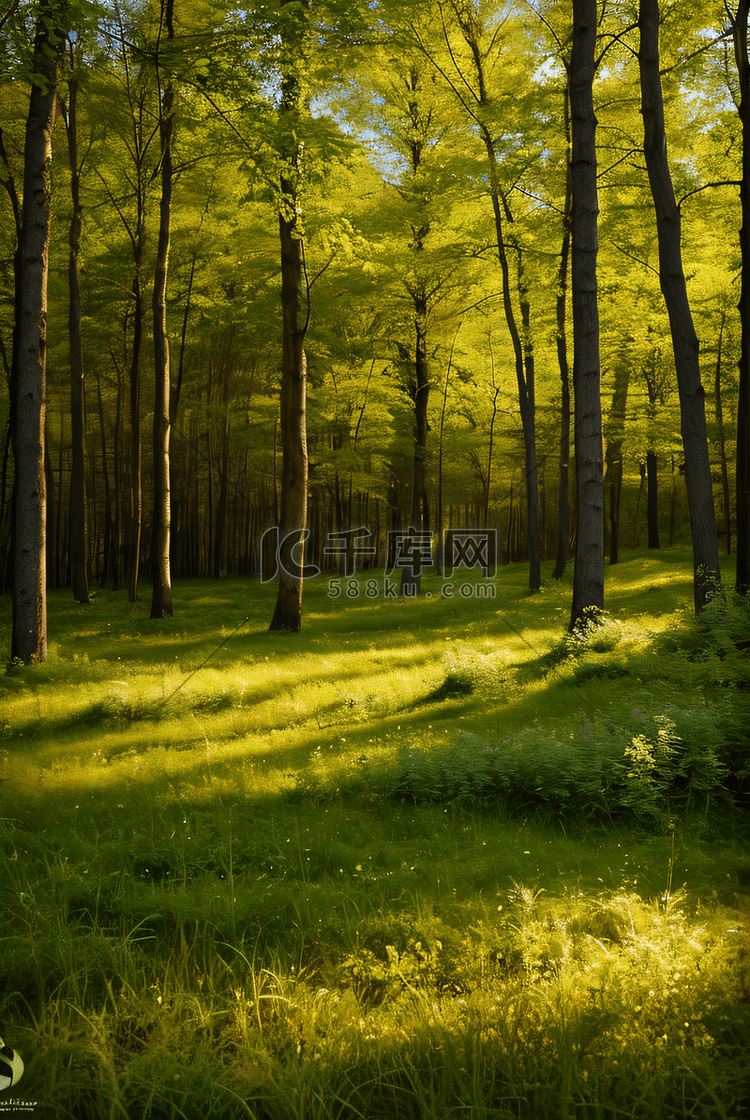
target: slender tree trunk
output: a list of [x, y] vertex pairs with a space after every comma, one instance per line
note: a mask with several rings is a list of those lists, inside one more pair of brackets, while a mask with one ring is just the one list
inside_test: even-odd
[[[563, 236], [558, 274], [558, 287], [556, 303], [557, 338], [557, 352], [561, 383], [561, 401], [557, 552], [553, 578], [560, 580], [565, 572], [570, 553], [570, 531], [571, 513], [569, 491], [570, 431], [571, 410], [570, 395], [570, 376], [567, 346], [567, 298], [571, 232], [572, 184], [570, 157], [566, 155], [567, 160]], [[565, 130], [569, 145], [570, 131], [569, 90], [565, 90]]]
[[42, 0], [35, 34], [32, 81], [26, 129], [24, 163], [23, 216], [20, 243], [20, 321], [18, 325], [18, 359], [14, 419], [15, 488], [14, 579], [11, 655], [27, 664], [47, 660], [46, 575], [46, 488], [44, 471], [46, 398], [46, 332], [48, 257], [50, 230], [50, 193], [49, 172], [56, 107], [58, 74], [63, 42], [62, 33], [51, 26], [52, 14], [48, 0]]
[[739, 391], [737, 421], [736, 484], [736, 590], [745, 597], [750, 590], [750, 64], [748, 52], [748, 19], [750, 15], [750, 0], [739, 0], [736, 16], [733, 21], [734, 48], [740, 87], [739, 113], [743, 139], [743, 157], [740, 193], [742, 221], [740, 233], [741, 264], [741, 290], [739, 306], [742, 333], [739, 369]]
[[571, 273], [574, 338], [573, 384], [574, 388], [577, 519], [573, 596], [570, 630], [600, 613], [604, 605], [603, 474], [597, 270], [598, 226], [597, 165], [595, 136], [597, 123], [593, 103], [597, 7], [596, 0], [573, 0], [573, 33], [570, 71], [572, 211], [572, 269]]
[[141, 282], [141, 262], [142, 242], [137, 242], [135, 249], [135, 263], [132, 287], [133, 305], [133, 335], [129, 377], [129, 406], [130, 440], [129, 448], [130, 474], [127, 545], [128, 563], [128, 598], [131, 603], [137, 602], [142, 532], [142, 451], [140, 425], [140, 409], [141, 375], [140, 365], [143, 330], [143, 296]]
[[[167, 83], [161, 96], [160, 117], [161, 192], [159, 233], [152, 304], [153, 308], [155, 369], [155, 400], [153, 424], [153, 463], [154, 483], [152, 540], [154, 545], [152, 560], [153, 587], [150, 618], [158, 618], [173, 615], [170, 561], [171, 520], [170, 445], [170, 356], [166, 317], [166, 298], [171, 227], [173, 115], [174, 92], [171, 78]], [[173, 0], [164, 0], [162, 9], [168, 40], [174, 40], [173, 15]]]
[[[119, 590], [123, 581], [122, 572], [122, 518], [121, 513], [122, 503], [121, 499], [122, 489], [121, 483], [122, 473], [122, 465], [120, 457], [120, 441], [122, 402], [122, 382], [120, 372], [118, 368], [117, 373], [117, 385], [115, 415], [112, 448], [112, 471], [114, 495], [114, 513], [112, 533], [112, 582], [113, 590]], [[103, 451], [106, 456], [106, 447], [103, 442]]]
[[504, 313], [513, 348], [524, 444], [525, 482], [527, 505], [529, 556], [529, 589], [539, 590], [541, 586], [540, 552], [538, 515], [538, 470], [535, 433], [535, 414], [534, 385], [529, 380], [524, 363], [524, 352], [511, 297], [509, 272], [503, 227], [502, 194], [499, 183], [496, 152], [489, 132], [483, 129], [490, 170], [490, 185], [495, 225], [498, 257], [501, 269]]
[[[8, 479], [8, 468], [12, 446], [11, 433], [11, 423], [7, 423], [3, 444], [2, 465], [0, 475], [0, 594], [12, 593], [12, 575], [11, 571], [13, 506], [12, 496], [13, 490], [11, 486], [11, 502], [7, 503]], [[9, 504], [10, 510], [10, 518], [6, 518], [6, 508]]]
[[[269, 629], [298, 632], [301, 627], [304, 546], [306, 534], [308, 462], [306, 432], [306, 357], [303, 344], [305, 331], [300, 324], [300, 298], [302, 289], [301, 244], [296, 236], [296, 215], [292, 206], [287, 213], [281, 211], [279, 218], [282, 270], [282, 366], [280, 422], [282, 451], [279, 530], [280, 544], [279, 584], [276, 607]], [[291, 198], [292, 185], [288, 179], [282, 179], [282, 188], [286, 201]]]
[[229, 372], [225, 369], [224, 374], [223, 405], [224, 410], [220, 443], [221, 451], [219, 493], [216, 508], [213, 556], [213, 576], [216, 580], [220, 577], [227, 547], [226, 532], [229, 460], [229, 392], [228, 388]]
[[444, 538], [443, 493], [443, 452], [445, 420], [448, 397], [449, 382], [455, 343], [461, 325], [460, 321], [455, 332], [452, 344], [444, 382], [439, 434], [438, 475], [437, 512], [436, 521], [436, 570], [438, 575], [442, 575], [444, 571]]
[[[140, 574], [142, 531], [142, 449], [140, 423], [141, 385], [141, 355], [144, 327], [144, 308], [142, 271], [145, 242], [147, 191], [146, 157], [150, 141], [144, 135], [146, 86], [133, 78], [129, 52], [129, 38], [118, 12], [120, 36], [122, 47], [121, 65], [130, 113], [132, 132], [128, 146], [133, 161], [132, 178], [136, 215], [132, 226], [119, 209], [112, 191], [107, 188], [111, 200], [117, 209], [131, 243], [133, 255], [132, 304], [132, 347], [129, 365], [129, 470], [127, 507], [121, 516], [124, 523], [123, 578], [127, 581], [129, 602], [138, 600], [138, 583]], [[127, 353], [127, 332], [131, 312], [127, 311], [123, 325], [124, 353]], [[120, 491], [116, 478], [116, 492], [118, 503]]]
[[[55, 515], [59, 513], [60, 504], [55, 500], [54, 477], [54, 472], [48, 438], [45, 434], [44, 456], [45, 498], [45, 521], [46, 525], [45, 560], [47, 587], [56, 590], [60, 588], [59, 539], [60, 531], [59, 516]], [[62, 470], [58, 469], [58, 477], [62, 478]]]
[[609, 490], [609, 562], [611, 567], [619, 562], [619, 536], [620, 512], [623, 472], [623, 449], [627, 401], [630, 376], [630, 363], [625, 354], [619, 356], [614, 366], [615, 383], [609, 419], [609, 436], [607, 440], [606, 463], [606, 478]]
[[497, 418], [500, 389], [494, 382], [494, 371], [493, 373], [493, 384], [492, 407], [488, 437], [486, 477], [486, 482], [482, 515], [482, 528], [489, 529], [489, 512], [492, 478], [495, 427]]
[[[536, 446], [534, 384], [533, 362], [525, 362], [524, 349], [517, 323], [511, 295], [503, 220], [503, 211], [510, 222], [511, 216], [500, 183], [497, 153], [490, 128], [472, 108], [470, 113], [479, 129], [487, 155], [490, 191], [494, 217], [498, 257], [501, 269], [504, 313], [513, 348], [524, 442], [525, 480], [529, 553], [529, 588], [538, 591], [541, 586], [541, 553], [538, 504], [538, 467]], [[476, 101], [480, 107], [485, 107], [489, 101], [485, 71], [485, 54], [481, 42], [481, 24], [473, 7], [453, 1], [452, 7], [462, 34], [471, 53], [477, 88]], [[521, 290], [522, 318], [524, 295]], [[459, 93], [461, 103], [468, 107]], [[528, 331], [526, 341], [530, 345]]]
[[644, 152], [655, 210], [659, 245], [660, 283], [669, 316], [680, 402], [686, 485], [693, 547], [694, 584], [694, 603], [696, 611], [701, 610], [720, 578], [717, 537], [705, 413], [705, 397], [700, 375], [698, 342], [689, 305], [681, 252], [681, 220], [675, 197], [667, 156], [662, 92], [659, 68], [659, 0], [640, 0], [639, 11], [640, 41], [639, 56], [644, 134]]
[[[282, 354], [280, 413], [282, 460], [279, 530], [279, 579], [277, 599], [269, 629], [297, 632], [301, 629], [305, 541], [307, 537], [307, 500], [308, 466], [306, 423], [306, 399], [307, 367], [304, 343], [309, 317], [309, 289], [303, 287], [303, 250], [297, 218], [299, 174], [299, 151], [295, 141], [294, 149], [286, 153], [286, 165], [280, 177], [281, 203], [279, 211], [279, 229], [281, 260]], [[296, 75], [285, 74], [282, 83], [281, 117], [294, 115], [301, 110], [301, 93]], [[281, 0], [281, 7], [293, 0]], [[307, 307], [302, 307], [303, 293]], [[310, 5], [302, 0], [302, 7]]]
[[648, 450], [646, 461], [647, 483], [647, 511], [648, 549], [660, 549], [658, 517], [658, 463], [656, 453], [652, 450]]
[[9, 382], [9, 414], [5, 437], [0, 498], [0, 525], [3, 551], [0, 591], [12, 595], [14, 579], [14, 537], [16, 488], [12, 484], [9, 506], [9, 516], [6, 520], [6, 499], [9, 457], [13, 449], [17, 395], [19, 344], [19, 331], [21, 319], [21, 249], [22, 201], [19, 197], [13, 171], [4, 142], [3, 130], [0, 125], [0, 159], [5, 169], [1, 182], [8, 195], [13, 213], [16, 242], [13, 257], [14, 292], [14, 310], [10, 362], [3, 347], [2, 356]]
[[[69, 502], [70, 561], [73, 597], [81, 604], [89, 603], [86, 476], [85, 471], [85, 399], [83, 349], [81, 329], [81, 303], [79, 273], [79, 262], [82, 221], [82, 207], [80, 199], [80, 170], [78, 162], [77, 119], [78, 82], [74, 75], [68, 78], [68, 101], [66, 118], [71, 182], [71, 201], [72, 211], [69, 232], [69, 256], [68, 269], [69, 291], [69, 316], [71, 411], [71, 440], [72, 448]], [[76, 65], [71, 51], [71, 66]]]
[[427, 301], [420, 296], [415, 296], [415, 426], [413, 476], [409, 522], [409, 538], [413, 540], [410, 550], [409, 563], [402, 567], [400, 594], [412, 597], [419, 595], [421, 590], [422, 556], [422, 537], [430, 531], [429, 507], [426, 483], [426, 452], [428, 428], [427, 411], [429, 396], [429, 376], [426, 327]]
[[[543, 550], [539, 502], [540, 482], [536, 443], [535, 366], [528, 282], [523, 262], [521, 246], [515, 244], [518, 255], [518, 292], [522, 326], [523, 364], [525, 376], [525, 400], [526, 418], [522, 407], [522, 412], [527, 490], [527, 512], [530, 567], [529, 586], [532, 590], [539, 590], [541, 586], [541, 562]], [[519, 398], [524, 398], [519, 385]]]
[[105, 586], [109, 575], [110, 564], [112, 559], [112, 518], [110, 504], [110, 482], [106, 451], [107, 453], [104, 419], [104, 412], [99, 373], [97, 368], [96, 375], [97, 399], [99, 420], [104, 496], [104, 531], [102, 567], [100, 579], [101, 586]]
[[727, 555], [731, 554], [732, 535], [731, 530], [731, 509], [729, 475], [726, 448], [726, 438], [723, 411], [722, 394], [722, 365], [723, 337], [726, 320], [726, 313], [722, 310], [722, 319], [720, 327], [717, 350], [714, 385], [715, 411], [721, 467], [723, 509]]

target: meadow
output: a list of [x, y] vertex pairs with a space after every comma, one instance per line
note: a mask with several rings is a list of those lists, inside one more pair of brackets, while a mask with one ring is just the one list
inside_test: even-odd
[[[0, 679], [0, 971], [0, 1034], [21, 1052], [27, 1068], [20, 1083], [0, 1096], [0, 1109], [68, 1120], [400, 1120], [739, 1120], [750, 1112], [750, 856], [747, 846], [750, 781], [750, 628], [747, 603], [730, 594], [693, 618], [690, 554], [632, 552], [606, 574], [607, 615], [596, 626], [569, 636], [570, 577], [531, 595], [522, 564], [499, 569], [492, 599], [483, 579], [467, 575], [451, 590], [431, 574], [414, 602], [387, 598], [378, 572], [330, 585], [323, 576], [306, 584], [301, 634], [268, 633], [276, 590], [248, 578], [176, 583], [173, 619], [149, 620], [149, 597], [130, 605], [125, 591], [102, 590], [83, 608], [64, 591], [49, 594], [49, 661], [27, 668], [9, 663]], [[0, 606], [7, 631], [11, 605]]]

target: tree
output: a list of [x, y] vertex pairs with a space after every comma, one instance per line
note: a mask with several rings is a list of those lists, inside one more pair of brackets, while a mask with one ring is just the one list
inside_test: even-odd
[[685, 472], [693, 548], [695, 611], [702, 609], [720, 577], [718, 548], [705, 414], [705, 395], [701, 381], [698, 341], [689, 304], [682, 260], [680, 212], [676, 202], [668, 160], [659, 57], [659, 0], [640, 0], [639, 8], [641, 101], [644, 126], [644, 151], [655, 212], [658, 236], [660, 283], [669, 317], [681, 410], [681, 428], [685, 461]]
[[6, 347], [4, 339], [0, 338], [2, 360], [9, 390], [9, 411], [4, 438], [0, 487], [0, 530], [2, 534], [2, 547], [0, 583], [0, 591], [12, 594], [14, 553], [13, 538], [16, 488], [10, 483], [11, 501], [7, 501], [9, 485], [9, 468], [12, 448], [15, 405], [13, 397], [17, 380], [18, 349], [18, 332], [20, 323], [21, 271], [21, 253], [22, 199], [19, 195], [16, 178], [7, 146], [4, 127], [0, 124], [0, 160], [2, 164], [1, 180], [8, 197], [12, 218], [12, 234], [8, 241], [12, 248], [12, 275], [13, 279], [12, 302], [14, 312], [12, 320], [10, 346]]
[[303, 45], [306, 38], [306, 14], [310, 0], [281, 0], [282, 9], [293, 2], [300, 7], [280, 22], [284, 45], [291, 57], [283, 74], [279, 118], [281, 135], [285, 141], [280, 175], [278, 215], [281, 264], [282, 348], [280, 407], [282, 458], [279, 534], [280, 555], [278, 595], [270, 629], [297, 632], [301, 629], [304, 553], [306, 539], [308, 466], [306, 419], [307, 361], [304, 345], [310, 316], [309, 285], [303, 282], [303, 244], [298, 215], [298, 195], [302, 156], [295, 121], [305, 109], [300, 76], [296, 68], [301, 62]]
[[571, 286], [572, 294], [574, 360], [573, 367], [577, 509], [577, 521], [571, 630], [603, 610], [604, 600], [603, 483], [598, 298], [597, 282], [598, 220], [596, 128], [593, 100], [597, 22], [597, 0], [573, 0], [573, 25], [570, 70], [572, 224]]
[[570, 552], [570, 526], [571, 518], [569, 488], [570, 426], [571, 413], [570, 400], [570, 375], [567, 342], [567, 305], [571, 231], [572, 183], [569, 148], [570, 140], [570, 123], [569, 90], [566, 86], [564, 97], [564, 113], [566, 148], [566, 180], [563, 216], [563, 232], [558, 273], [558, 287], [556, 301], [556, 344], [561, 386], [560, 449], [559, 460], [558, 521], [557, 552], [553, 578], [560, 580], [565, 572]]
[[48, 262], [50, 231], [50, 165], [57, 98], [58, 78], [64, 41], [50, 0], [41, 0], [35, 32], [24, 158], [23, 214], [19, 247], [21, 292], [18, 307], [16, 384], [12, 387], [13, 437], [15, 464], [14, 584], [11, 656], [28, 664], [47, 660], [46, 579], [46, 484], [44, 467], [46, 399], [46, 333]]
[[442, 66], [422, 35], [418, 37], [420, 46], [442, 77], [466, 115], [472, 128], [479, 135], [486, 158], [486, 179], [492, 207], [496, 251], [501, 272], [503, 310], [513, 352], [523, 439], [525, 466], [524, 476], [527, 502], [527, 526], [529, 553], [529, 588], [539, 591], [541, 584], [541, 553], [538, 505], [538, 469], [535, 424], [535, 386], [533, 353], [528, 317], [528, 300], [523, 291], [523, 270], [519, 260], [519, 293], [524, 331], [519, 327], [511, 289], [508, 247], [513, 245], [520, 254], [518, 239], [508, 237], [504, 228], [514, 221], [502, 182], [501, 165], [498, 155], [498, 122], [493, 120], [486, 61], [501, 40], [497, 31], [489, 35], [483, 14], [478, 7], [455, 0], [450, 0], [450, 7], [462, 45], [468, 56], [465, 66], [460, 62], [458, 53], [452, 48], [449, 27], [443, 21], [443, 36], [455, 79], [447, 65]]
[[[129, 602], [137, 602], [140, 570], [142, 534], [142, 513], [141, 362], [145, 326], [144, 289], [144, 263], [149, 185], [155, 174], [148, 165], [153, 136], [148, 115], [148, 67], [137, 61], [144, 53], [134, 42], [141, 38], [138, 27], [125, 24], [120, 7], [116, 6], [114, 24], [108, 35], [118, 45], [119, 57], [112, 52], [109, 62], [124, 95], [125, 109], [121, 142], [127, 153], [127, 161], [124, 167], [115, 164], [111, 168], [111, 178], [98, 169], [111, 209], [117, 214], [127, 235], [132, 255], [132, 277], [128, 305], [123, 313], [124, 358], [128, 368], [128, 407], [129, 429], [126, 509], [125, 558]], [[118, 187], [122, 180], [128, 189], [124, 200]], [[114, 108], [119, 109], [119, 97], [114, 97]], [[113, 115], [117, 126], [119, 114], [115, 111]], [[126, 343], [130, 336], [129, 356]]]
[[404, 382], [414, 405], [414, 435], [410, 509], [408, 514], [409, 558], [402, 568], [401, 595], [416, 596], [421, 588], [422, 542], [431, 532], [430, 508], [426, 471], [429, 396], [431, 387], [428, 338], [431, 313], [445, 283], [445, 278], [425, 253], [434, 218], [432, 195], [436, 186], [429, 186], [430, 166], [427, 154], [433, 152], [440, 141], [438, 124], [435, 119], [435, 108], [426, 94], [424, 68], [417, 61], [407, 60], [394, 83], [394, 105], [401, 118], [400, 125], [395, 131], [396, 141], [407, 161], [408, 170], [399, 187], [399, 193], [407, 205], [406, 224], [409, 231], [409, 251], [413, 258], [402, 280], [410, 305], [413, 333], [412, 340], [398, 340], [400, 363], [404, 370]]
[[78, 144], [78, 99], [79, 81], [77, 71], [81, 55], [69, 42], [68, 85], [68, 101], [62, 107], [67, 132], [71, 197], [71, 216], [69, 232], [68, 286], [69, 290], [70, 400], [72, 453], [69, 503], [71, 580], [74, 598], [83, 605], [89, 602], [87, 540], [87, 506], [85, 464], [85, 399], [83, 345], [81, 326], [80, 254], [83, 209], [81, 199], [81, 167]]
[[172, 150], [174, 126], [174, 84], [170, 74], [162, 91], [160, 61], [161, 38], [165, 29], [169, 44], [174, 40], [174, 0], [162, 0], [156, 54], [158, 79], [161, 192], [159, 232], [152, 303], [154, 328], [155, 394], [153, 425], [153, 482], [154, 486], [152, 540], [153, 544], [152, 567], [153, 588], [150, 616], [156, 618], [173, 615], [171, 585], [170, 554], [171, 503], [170, 498], [170, 357], [166, 315], [166, 297], [171, 225], [172, 187]]
[[631, 360], [623, 346], [623, 352], [617, 356], [614, 365], [615, 382], [608, 422], [606, 457], [606, 476], [609, 492], [609, 525], [610, 529], [609, 552], [609, 563], [613, 565], [619, 563], [620, 511], [623, 477], [623, 449], [627, 402], [631, 368]]
[[738, 110], [742, 129], [742, 173], [740, 185], [741, 217], [740, 241], [741, 253], [741, 289], [739, 307], [742, 332], [740, 363], [740, 388], [737, 415], [737, 455], [736, 478], [737, 523], [736, 590], [745, 597], [750, 590], [750, 62], [748, 52], [748, 20], [750, 16], [750, 0], [739, 0], [736, 13], [733, 17], [727, 4], [727, 11], [730, 15], [740, 90]]

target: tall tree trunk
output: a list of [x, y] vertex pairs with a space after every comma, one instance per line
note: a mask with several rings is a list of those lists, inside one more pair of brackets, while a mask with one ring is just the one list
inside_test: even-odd
[[750, 0], [739, 0], [733, 24], [734, 47], [740, 87], [739, 113], [743, 138], [743, 157], [740, 193], [742, 219], [740, 234], [741, 260], [741, 291], [739, 305], [742, 332], [739, 371], [739, 391], [737, 420], [736, 485], [736, 590], [745, 597], [750, 590], [750, 62], [748, 52], [748, 19], [750, 15]]
[[[152, 571], [153, 586], [150, 618], [158, 618], [173, 615], [170, 562], [171, 510], [170, 475], [170, 359], [166, 317], [166, 296], [171, 227], [173, 114], [174, 91], [171, 78], [164, 87], [160, 108], [160, 146], [161, 180], [160, 221], [152, 304], [153, 308], [155, 368], [155, 397], [153, 427], [153, 540]], [[162, 13], [169, 41], [174, 38], [173, 17], [173, 0], [163, 0]]]
[[534, 385], [529, 380], [524, 363], [524, 353], [511, 296], [509, 273], [503, 226], [502, 193], [500, 188], [496, 153], [489, 131], [483, 128], [483, 137], [490, 167], [490, 186], [495, 225], [497, 251], [501, 269], [504, 313], [513, 348], [524, 444], [525, 484], [527, 504], [529, 556], [529, 589], [539, 590], [541, 586], [540, 551], [538, 516], [538, 467], [536, 450]]
[[571, 278], [574, 336], [574, 361], [573, 365], [577, 512], [573, 597], [570, 629], [600, 613], [604, 603], [603, 481], [598, 299], [597, 278], [598, 221], [596, 125], [593, 102], [597, 7], [596, 0], [573, 0], [573, 31], [570, 70], [572, 210], [572, 264]]
[[443, 499], [443, 453], [445, 420], [448, 396], [449, 381], [456, 338], [461, 325], [460, 321], [455, 332], [452, 344], [444, 382], [439, 434], [438, 465], [438, 483], [436, 521], [436, 571], [438, 575], [442, 575], [444, 571], [444, 522]]
[[21, 319], [21, 251], [22, 201], [19, 197], [12, 167], [5, 146], [2, 127], [0, 125], [0, 159], [6, 171], [2, 178], [2, 185], [7, 192], [13, 213], [16, 242], [13, 257], [14, 292], [14, 310], [10, 362], [4, 346], [2, 352], [2, 358], [9, 384], [10, 408], [4, 443], [2, 473], [2, 482], [0, 488], [0, 542], [3, 548], [0, 592], [12, 595], [13, 586], [15, 505], [16, 491], [15, 484], [10, 487], [9, 517], [6, 517], [6, 500], [9, 458], [13, 449], [13, 437], [15, 425], [19, 347], [19, 330]]
[[[297, 632], [301, 629], [304, 549], [306, 530], [308, 464], [306, 430], [306, 358], [304, 347], [305, 328], [301, 324], [300, 298], [302, 289], [301, 244], [295, 233], [297, 224], [294, 206], [290, 204], [287, 211], [280, 212], [279, 219], [282, 271], [282, 370], [280, 404], [280, 423], [282, 454], [279, 531], [279, 582], [276, 606], [269, 629]], [[289, 204], [294, 196], [294, 188], [290, 180], [282, 177], [282, 190], [285, 201]]]
[[220, 475], [218, 500], [216, 506], [212, 574], [214, 579], [219, 579], [222, 571], [222, 566], [226, 564], [227, 535], [226, 531], [228, 484], [229, 454], [229, 392], [228, 388], [229, 374], [227, 368], [224, 372], [223, 399], [223, 406], [224, 410], [220, 443]]
[[[303, 289], [303, 252], [297, 218], [297, 205], [299, 178], [299, 149], [295, 145], [294, 150], [284, 153], [286, 165], [280, 176], [281, 205], [279, 211], [279, 229], [281, 260], [282, 356], [280, 415], [282, 460], [279, 529], [279, 581], [276, 605], [269, 629], [297, 632], [301, 629], [304, 559], [304, 548], [307, 535], [307, 499], [308, 465], [306, 425], [306, 390], [307, 368], [304, 343], [309, 317], [309, 289]], [[281, 116], [293, 116], [301, 110], [301, 93], [296, 75], [285, 74], [282, 83]], [[300, 306], [304, 293], [307, 308]], [[302, 7], [309, 7], [309, 1], [302, 0]], [[282, 6], [294, 0], [280, 0]]]
[[415, 356], [414, 360], [415, 380], [414, 400], [415, 420], [413, 474], [408, 532], [410, 540], [408, 562], [403, 565], [400, 594], [413, 597], [420, 594], [423, 562], [423, 551], [422, 542], [430, 530], [429, 506], [426, 484], [426, 452], [428, 428], [427, 412], [429, 397], [429, 375], [426, 326], [427, 300], [421, 296], [414, 296], [415, 320]]
[[100, 583], [103, 588], [106, 584], [114, 554], [112, 546], [112, 517], [110, 505], [110, 486], [104, 418], [104, 412], [99, 372], [97, 368], [96, 375], [97, 398], [102, 462], [102, 470], [104, 494], [104, 531], [102, 565]]
[[[140, 573], [142, 530], [142, 449], [140, 423], [141, 381], [141, 355], [144, 327], [144, 308], [142, 271], [144, 251], [148, 177], [145, 163], [150, 141], [144, 134], [147, 86], [133, 77], [129, 51], [129, 36], [118, 12], [120, 39], [122, 50], [121, 63], [132, 131], [128, 146], [133, 161], [132, 180], [136, 213], [132, 225], [122, 212], [113, 191], [105, 184], [109, 197], [118, 213], [130, 240], [133, 255], [132, 304], [132, 346], [129, 365], [129, 443], [128, 456], [129, 470], [127, 508], [121, 513], [124, 526], [123, 577], [127, 581], [129, 602], [138, 600], [138, 584]], [[128, 309], [123, 326], [123, 351], [127, 354], [127, 332], [131, 313]], [[116, 478], [116, 492], [118, 504], [120, 491]], [[120, 470], [116, 461], [115, 472]]]
[[571, 513], [569, 491], [570, 431], [571, 410], [570, 403], [570, 376], [567, 347], [567, 298], [571, 232], [572, 181], [569, 151], [570, 126], [569, 91], [566, 87], [564, 102], [565, 135], [568, 141], [566, 152], [566, 188], [563, 219], [563, 235], [558, 276], [558, 287], [556, 303], [556, 337], [558, 362], [561, 384], [561, 400], [557, 551], [553, 578], [559, 580], [564, 575], [570, 552], [570, 531]]
[[[482, 528], [489, 529], [489, 510], [491, 490], [495, 432], [498, 410], [498, 399], [500, 392], [500, 388], [495, 379], [494, 356], [491, 352], [492, 376], [492, 409], [489, 426], [485, 491], [484, 496], [484, 504], [482, 514]], [[502, 553], [502, 540], [500, 549]]]
[[17, 376], [14, 406], [15, 504], [14, 549], [14, 581], [11, 656], [28, 664], [47, 660], [46, 577], [46, 491], [44, 467], [46, 396], [46, 332], [48, 257], [50, 230], [50, 196], [49, 167], [52, 156], [52, 133], [55, 121], [58, 75], [63, 40], [62, 33], [53, 27], [50, 0], [42, 0], [35, 34], [32, 81], [26, 129], [24, 163], [23, 215], [20, 243], [20, 272], [21, 286]]
[[[45, 497], [45, 522], [46, 526], [45, 555], [46, 581], [48, 587], [56, 590], [61, 587], [59, 542], [60, 534], [60, 526], [59, 517], [60, 503], [55, 501], [54, 476], [54, 471], [49, 443], [48, 433], [45, 433], [44, 457]], [[60, 456], [58, 474], [58, 479], [62, 480], [62, 442], [59, 450]]]
[[[524, 438], [527, 496], [528, 533], [530, 566], [529, 587], [533, 590], [541, 589], [541, 561], [543, 550], [539, 506], [540, 480], [536, 446], [535, 367], [528, 282], [522, 258], [522, 250], [514, 238], [514, 246], [518, 255], [518, 275], [517, 284], [522, 327], [523, 365], [525, 376], [525, 392], [522, 392], [519, 383], [519, 399], [523, 402], [521, 407]], [[524, 417], [524, 404], [526, 413]]]
[[660, 549], [658, 517], [658, 463], [656, 453], [652, 450], [648, 450], [646, 460], [647, 486], [647, 511], [648, 549]]
[[140, 423], [141, 370], [140, 365], [143, 330], [143, 297], [141, 279], [142, 239], [135, 244], [135, 265], [131, 292], [133, 297], [133, 335], [129, 377], [129, 419], [130, 427], [129, 462], [129, 506], [127, 514], [128, 599], [133, 604], [138, 598], [142, 528], [142, 453]]
[[726, 448], [726, 438], [723, 411], [722, 392], [722, 379], [723, 337], [726, 320], [726, 312], [722, 310], [722, 316], [717, 347], [717, 355], [714, 384], [715, 410], [721, 468], [723, 507], [727, 555], [731, 554], [732, 535], [731, 530], [731, 509], [729, 475]]
[[623, 448], [627, 400], [631, 368], [626, 354], [620, 354], [614, 365], [614, 374], [615, 382], [609, 419], [606, 458], [606, 476], [609, 492], [609, 562], [611, 567], [619, 562], [619, 531], [623, 470]]
[[675, 197], [667, 156], [661, 79], [659, 69], [659, 0], [639, 0], [640, 45], [639, 57], [644, 135], [644, 151], [657, 222], [660, 282], [669, 317], [681, 410], [681, 426], [685, 465], [685, 473], [693, 549], [694, 585], [694, 603], [696, 611], [702, 609], [720, 577], [717, 536], [705, 415], [705, 397], [700, 375], [698, 342], [689, 305], [681, 252], [681, 220]]
[[[12, 593], [12, 557], [13, 489], [11, 486], [11, 502], [7, 503], [8, 479], [8, 468], [12, 447], [10, 419], [7, 424], [3, 443], [2, 466], [0, 470], [0, 594]], [[6, 520], [6, 508], [9, 504], [10, 510], [10, 518]], [[9, 519], [9, 526], [5, 527]]]
[[[79, 262], [82, 221], [82, 207], [80, 199], [80, 170], [78, 161], [77, 116], [78, 81], [73, 73], [68, 80], [68, 100], [66, 119], [71, 182], [71, 201], [72, 211], [69, 232], [69, 253], [68, 270], [69, 292], [69, 316], [71, 417], [71, 440], [72, 448], [69, 502], [70, 561], [73, 597], [81, 604], [90, 603], [87, 555], [87, 505], [85, 463], [85, 399], [83, 349], [81, 329], [81, 303], [79, 273]], [[76, 65], [71, 46], [71, 67]]]
[[[512, 220], [505, 196], [501, 188], [497, 154], [489, 124], [467, 103], [450, 80], [448, 81], [463, 106], [468, 109], [479, 131], [487, 154], [489, 183], [495, 226], [498, 257], [501, 269], [504, 313], [513, 348], [524, 443], [525, 477], [529, 555], [529, 588], [538, 591], [541, 586], [541, 553], [538, 505], [538, 468], [535, 429], [535, 410], [533, 368], [524, 359], [524, 349], [517, 323], [511, 295], [503, 219]], [[477, 88], [474, 96], [481, 111], [489, 102], [485, 70], [486, 53], [481, 47], [481, 25], [473, 7], [453, 1], [452, 7], [461, 32], [471, 53]], [[462, 81], [468, 85], [462, 73]], [[521, 293], [523, 317], [523, 293]]]

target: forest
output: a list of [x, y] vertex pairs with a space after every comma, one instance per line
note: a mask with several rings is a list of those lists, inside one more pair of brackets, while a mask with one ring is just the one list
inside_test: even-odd
[[2, 0], [0, 7], [0, 457], [0, 946], [0, 1109], [66, 1120], [743, 1120], [750, 1106], [746, 1046], [750, 1023], [750, 736], [749, 214], [750, 0], [259, 0], [241, 8], [206, 0]]
[[[6, 423], [0, 491], [4, 588], [35, 554], [36, 585], [26, 595], [34, 643], [15, 641], [13, 656], [41, 658], [42, 585], [72, 587], [77, 602], [108, 582], [137, 598], [140, 575], [154, 576], [154, 615], [170, 612], [171, 577], [237, 575], [274, 567], [273, 526], [301, 540], [312, 568], [352, 567], [355, 530], [367, 533], [370, 567], [393, 561], [393, 534], [414, 532], [444, 544], [446, 530], [492, 529], [498, 562], [528, 560], [530, 587], [539, 588], [539, 561], [555, 557], [558, 579], [579, 543], [593, 565], [581, 578], [599, 585], [605, 559], [616, 564], [620, 548], [692, 542], [707, 587], [718, 569], [718, 547], [737, 556], [737, 587], [747, 580], [746, 389], [742, 280], [747, 33], [742, 8], [649, 4], [653, 34], [645, 41], [636, 4], [606, 3], [593, 13], [590, 40], [573, 59], [570, 5], [421, 4], [311, 5], [297, 1], [236, 10], [167, 1], [160, 5], [10, 5], [3, 19], [0, 219], [4, 229], [0, 330]], [[299, 627], [301, 582], [284, 576], [294, 586], [280, 626]], [[578, 591], [572, 621], [603, 602], [598, 588]], [[13, 529], [13, 493], [20, 488], [29, 541]]]

